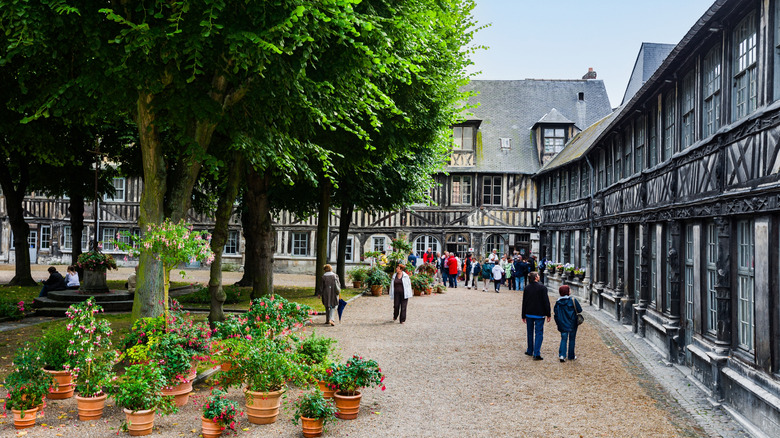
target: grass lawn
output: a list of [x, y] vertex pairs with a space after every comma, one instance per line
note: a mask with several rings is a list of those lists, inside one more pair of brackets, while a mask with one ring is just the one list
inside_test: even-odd
[[[281, 286], [274, 287], [275, 293], [290, 301], [296, 302], [310, 306], [317, 311], [325, 311], [324, 306], [322, 305], [320, 297], [314, 296], [314, 287]], [[228, 287], [238, 293], [238, 302], [223, 305], [224, 309], [233, 310], [245, 310], [249, 309], [251, 288], [247, 287], [238, 287], [230, 286]], [[209, 303], [208, 296], [203, 292], [194, 292], [196, 293], [181, 296], [177, 298], [181, 301], [182, 305], [188, 308], [196, 308], [209, 309]], [[362, 289], [345, 288], [341, 292], [342, 299], [347, 300], [362, 293]]]

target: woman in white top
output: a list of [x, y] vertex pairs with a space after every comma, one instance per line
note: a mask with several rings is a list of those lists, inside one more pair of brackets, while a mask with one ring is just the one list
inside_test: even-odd
[[400, 317], [400, 324], [404, 324], [406, 317], [406, 312], [408, 300], [413, 294], [409, 275], [405, 271], [405, 265], [401, 264], [398, 264], [395, 272], [391, 279], [389, 294], [394, 305], [393, 310], [393, 322]]
[[79, 289], [80, 285], [79, 277], [78, 273], [75, 268], [76, 267], [72, 265], [67, 268], [67, 272], [65, 278], [66, 285], [67, 289]]

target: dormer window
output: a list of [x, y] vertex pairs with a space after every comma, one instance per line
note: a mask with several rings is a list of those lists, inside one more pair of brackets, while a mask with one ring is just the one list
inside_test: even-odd
[[475, 136], [474, 134], [475, 128], [472, 126], [457, 126], [453, 128], [453, 149], [460, 150], [474, 150], [474, 140]]
[[544, 149], [544, 153], [551, 153], [556, 154], [560, 152], [563, 148], [566, 142], [565, 129], [559, 128], [543, 128]]

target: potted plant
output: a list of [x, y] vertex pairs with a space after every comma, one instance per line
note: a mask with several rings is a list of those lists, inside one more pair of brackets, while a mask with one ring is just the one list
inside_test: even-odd
[[423, 274], [430, 275], [428, 276], [434, 277], [436, 273], [436, 269], [434, 265], [431, 263], [424, 263], [417, 268], [417, 272]]
[[419, 296], [431, 288], [433, 284], [433, 277], [426, 274], [418, 273], [410, 276], [410, 280], [414, 296]]
[[438, 294], [442, 294], [446, 292], [447, 288], [445, 285], [441, 284], [436, 284], [433, 288], [433, 292]]
[[384, 377], [377, 363], [373, 360], [366, 360], [361, 357], [355, 355], [334, 369], [332, 380], [338, 389], [334, 396], [339, 418], [344, 419], [355, 419], [358, 415], [360, 402], [362, 395], [359, 390], [363, 388], [381, 385], [381, 389], [385, 391], [385, 386], [383, 385]]
[[350, 279], [353, 283], [353, 288], [358, 289], [362, 288], [362, 284], [365, 280], [367, 276], [367, 269], [361, 266], [357, 266], [352, 268], [348, 271], [348, 275]]
[[304, 382], [304, 373], [296, 353], [292, 352], [287, 338], [273, 339], [260, 338], [251, 342], [245, 342], [237, 356], [239, 358], [234, 368], [226, 373], [229, 384], [245, 382], [246, 410], [249, 421], [254, 424], [269, 424], [275, 422], [278, 416], [282, 396], [285, 391], [287, 382], [291, 381]]
[[93, 250], [79, 255], [76, 265], [84, 271], [84, 278], [80, 286], [81, 291], [87, 293], [108, 293], [109, 291], [106, 280], [106, 271], [110, 269], [117, 269], [116, 263], [113, 257], [98, 250]]
[[574, 265], [570, 263], [566, 263], [564, 266], [564, 273], [569, 280], [571, 280], [574, 274], [575, 269]]
[[45, 331], [39, 341], [39, 357], [44, 366], [44, 371], [50, 374], [56, 380], [56, 385], [50, 389], [47, 397], [50, 399], [66, 399], [73, 396], [74, 390], [72, 375], [68, 369], [71, 365], [72, 359], [68, 352], [68, 348], [70, 344], [71, 336], [65, 327], [57, 325], [50, 328]]
[[50, 374], [43, 371], [39, 358], [39, 352], [31, 348], [28, 343], [17, 351], [13, 363], [14, 370], [9, 373], [4, 382], [8, 392], [6, 400], [6, 408], [12, 410], [14, 417], [14, 424], [17, 429], [22, 429], [34, 426], [37, 412], [43, 408], [44, 399], [51, 386], [56, 383]]
[[65, 328], [70, 332], [72, 343], [68, 346], [67, 350], [72, 359], [72, 366], [71, 370], [75, 383], [75, 388], [78, 393], [76, 397], [79, 417], [82, 421], [96, 420], [102, 417], [106, 396], [103, 390], [103, 386], [109, 383], [113, 375], [112, 368], [117, 356], [116, 351], [112, 350], [110, 337], [113, 332], [107, 320], [96, 318], [96, 314], [103, 311], [102, 307], [96, 304], [94, 298], [90, 297], [87, 301], [70, 306], [66, 313], [69, 321]]
[[300, 419], [304, 437], [310, 438], [322, 436], [324, 425], [335, 417], [336, 407], [333, 400], [325, 398], [321, 392], [315, 390], [301, 395], [295, 402], [295, 411], [292, 421], [297, 424]]
[[318, 336], [314, 332], [312, 335], [304, 339], [300, 342], [298, 350], [302, 361], [308, 368], [309, 373], [314, 380], [316, 380], [319, 388], [326, 398], [332, 398], [335, 390], [329, 381], [329, 377], [332, 372], [332, 357], [336, 339]]
[[365, 281], [367, 286], [370, 290], [373, 296], [378, 296], [382, 295], [383, 288], [389, 287], [390, 283], [390, 276], [379, 267], [373, 267], [368, 270], [367, 275]]
[[228, 399], [225, 391], [216, 388], [211, 391], [211, 396], [208, 398], [203, 406], [202, 415], [202, 434], [203, 438], [216, 438], [220, 436], [225, 429], [235, 430], [237, 416], [241, 415], [236, 402]]
[[164, 379], [163, 396], [173, 396], [176, 407], [181, 407], [187, 404], [192, 388], [192, 381], [190, 373], [193, 354], [185, 348], [187, 341], [177, 333], [171, 332], [164, 332], [150, 340], [149, 345], [150, 357], [154, 363], [158, 364]]
[[575, 269], [574, 272], [575, 277], [577, 277], [580, 281], [584, 280], [585, 274], [585, 273], [584, 269]]
[[154, 423], [154, 417], [158, 409], [161, 414], [174, 413], [176, 409], [171, 396], [163, 396], [161, 392], [165, 382], [160, 368], [149, 364], [136, 364], [128, 367], [124, 375], [119, 378], [109, 389], [117, 405], [123, 407], [126, 415], [126, 421], [125, 426], [131, 436], [139, 436], [151, 434]]

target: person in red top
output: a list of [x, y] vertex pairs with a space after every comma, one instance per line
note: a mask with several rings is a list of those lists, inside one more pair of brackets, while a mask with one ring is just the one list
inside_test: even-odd
[[459, 269], [458, 262], [457, 258], [453, 252], [447, 260], [447, 264], [449, 276], [449, 287], [453, 288], [457, 288], [457, 280]]
[[426, 252], [424, 253], [423, 258], [423, 262], [426, 263], [433, 263], [435, 257], [431, 250], [431, 248], [428, 248]]

